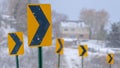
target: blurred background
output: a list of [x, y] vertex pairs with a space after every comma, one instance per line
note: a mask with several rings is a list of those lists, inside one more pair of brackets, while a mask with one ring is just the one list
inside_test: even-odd
[[118, 0], [68, 0], [0, 0], [0, 68], [16, 68], [15, 56], [10, 56], [8, 55], [7, 34], [10, 32], [22, 31], [24, 34], [25, 54], [19, 57], [20, 63], [20, 68], [38, 68], [38, 52], [37, 48], [29, 48], [27, 42], [28, 42], [27, 37], [27, 23], [26, 8], [27, 4], [43, 4], [47, 3], [51, 4], [52, 10], [52, 25], [53, 23], [52, 36], [53, 42], [51, 47], [43, 47], [43, 68], [57, 68], [58, 56], [55, 52], [55, 43], [56, 43], [55, 39], [58, 37], [64, 38], [65, 42], [64, 51], [64, 55], [61, 56], [61, 61], [60, 68], [81, 68], [81, 58], [82, 57], [78, 56], [78, 52], [77, 48], [79, 44], [87, 44], [89, 48], [89, 56], [84, 59], [84, 68], [108, 68], [109, 66], [106, 62], [106, 54], [109, 53], [114, 53], [115, 55], [115, 62], [112, 66], [112, 68], [119, 68], [120, 58], [120, 30], [120, 9], [118, 8], [120, 5], [120, 1]]

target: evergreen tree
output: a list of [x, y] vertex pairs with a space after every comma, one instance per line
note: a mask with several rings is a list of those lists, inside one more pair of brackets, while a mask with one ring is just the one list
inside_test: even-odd
[[116, 47], [114, 48], [119, 47], [120, 47], [120, 23], [119, 25], [120, 22], [112, 24], [112, 27], [107, 39], [108, 39], [109, 43], [108, 42], [108, 47], [110, 45], [112, 47]]

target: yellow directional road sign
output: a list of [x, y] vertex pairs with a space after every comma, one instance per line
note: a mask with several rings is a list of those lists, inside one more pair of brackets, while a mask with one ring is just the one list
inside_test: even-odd
[[50, 46], [52, 43], [52, 23], [51, 12], [51, 8], [50, 4], [29, 4], [27, 7], [27, 11], [28, 25], [28, 45], [31, 47], [37, 47], [46, 46]]
[[60, 54], [61, 55], [62, 55], [64, 51], [63, 52], [64, 48], [64, 39], [59, 38], [57, 39], [56, 40], [56, 53]]
[[111, 53], [107, 55], [106, 60], [108, 64], [114, 64], [114, 54]]
[[86, 45], [79, 45], [78, 48], [79, 56], [87, 57], [88, 55], [88, 46]]
[[24, 48], [23, 37], [23, 33], [21, 32], [18, 32], [14, 33], [9, 33], [8, 36], [8, 42], [9, 54], [12, 55], [20, 55], [24, 54]]

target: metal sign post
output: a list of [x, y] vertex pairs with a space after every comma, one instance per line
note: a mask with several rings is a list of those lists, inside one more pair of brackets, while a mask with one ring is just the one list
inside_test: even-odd
[[42, 68], [42, 47], [39, 47], [38, 50], [38, 68]]
[[57, 39], [56, 40], [56, 52], [58, 55], [58, 68], [60, 68], [60, 58], [61, 56], [64, 52], [64, 39], [60, 38], [59, 38]]
[[84, 63], [83, 65], [84, 61], [84, 58], [82, 56], [82, 61], [81, 65], [82, 63], [82, 68], [84, 67]]
[[28, 4], [27, 8], [27, 12], [28, 26], [28, 40], [29, 38], [28, 43], [29, 47], [34, 47], [38, 48], [38, 68], [42, 68], [42, 47], [45, 46], [51, 46], [52, 44], [52, 20], [51, 9], [51, 5], [49, 4]]
[[23, 37], [23, 33], [21, 32], [17, 32], [13, 33], [8, 33], [8, 45], [9, 51], [9, 55], [15, 56], [16, 64], [16, 68], [19, 68], [19, 60], [18, 56], [21, 55], [25, 54], [24, 53], [24, 48]]
[[110, 63], [110, 68], [111, 68], [111, 64]]
[[78, 50], [79, 56], [83, 57], [81, 59], [81, 67], [84, 68], [84, 63], [83, 65], [84, 61], [84, 57], [87, 57], [88, 55], [88, 46], [86, 45], [80, 45], [79, 47], [78, 45]]
[[58, 54], [58, 68], [60, 68], [60, 54]]
[[114, 54], [113, 53], [109, 53], [108, 55], [107, 53], [106, 62], [109, 64], [109, 68], [111, 68], [112, 64], [114, 64]]
[[16, 57], [16, 68], [19, 68], [19, 59], [17, 54]]

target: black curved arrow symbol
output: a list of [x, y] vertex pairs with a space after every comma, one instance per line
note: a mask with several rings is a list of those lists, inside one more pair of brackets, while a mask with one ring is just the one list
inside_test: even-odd
[[16, 44], [11, 53], [12, 54], [16, 54], [21, 46], [22, 44], [22, 42], [19, 38], [15, 33], [11, 33], [10, 35], [15, 42]]
[[62, 49], [63, 47], [63, 45], [60, 39], [58, 39], [59, 44], [60, 42], [60, 47], [57, 51], [58, 54]]
[[112, 54], [108, 54], [108, 55], [110, 58], [109, 63], [111, 63], [112, 59], [113, 59], [111, 55]]
[[[31, 45], [39, 45], [42, 41], [50, 25], [42, 10], [40, 6], [38, 5], [29, 5], [29, 6], [31, 10], [34, 15], [34, 16], [38, 22], [39, 26], [37, 31], [36, 31], [35, 35], [32, 40], [30, 44]], [[33, 23], [34, 23], [34, 22], [33, 21]], [[32, 27], [31, 26], [31, 28], [32, 28]]]
[[79, 56], [83, 56], [86, 52], [86, 48], [85, 50], [84, 46], [80, 46], [83, 50], [82, 54]]

